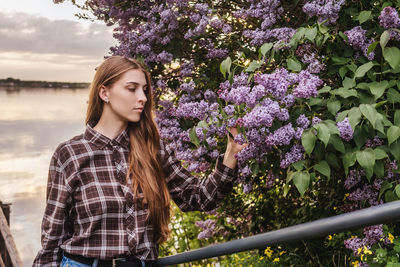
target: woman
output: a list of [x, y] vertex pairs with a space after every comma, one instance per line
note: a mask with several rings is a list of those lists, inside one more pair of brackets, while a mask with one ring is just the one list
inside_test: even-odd
[[183, 211], [214, 209], [219, 201], [231, 191], [233, 181], [237, 174], [235, 154], [245, 147], [234, 142], [229, 138], [226, 152], [217, 159], [216, 169], [207, 179], [199, 180], [182, 167], [171, 149], [161, 141], [153, 116], [153, 105], [150, 75], [138, 61], [124, 57], [114, 56], [107, 59], [98, 67], [90, 90], [86, 121], [87, 128], [83, 134], [74, 137], [58, 146], [51, 159], [47, 189], [47, 203], [42, 224], [42, 246], [32, 266], [151, 266], [158, 256], [158, 245], [167, 239], [169, 232], [168, 225], [170, 217], [170, 196]]

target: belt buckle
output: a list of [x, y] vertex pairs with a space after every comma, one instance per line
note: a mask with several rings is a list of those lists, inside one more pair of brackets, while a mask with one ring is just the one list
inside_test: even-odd
[[112, 267], [116, 267], [117, 262], [116, 264], [116, 262], [120, 260], [124, 259], [126, 258], [114, 258], [116, 259], [112, 259]]

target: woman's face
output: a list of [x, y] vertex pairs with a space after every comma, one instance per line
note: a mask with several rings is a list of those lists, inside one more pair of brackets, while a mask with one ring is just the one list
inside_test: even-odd
[[132, 122], [138, 122], [143, 111], [147, 98], [145, 92], [148, 88], [145, 76], [142, 70], [137, 69], [133, 69], [126, 72], [109, 88], [108, 93], [108, 97], [109, 101], [108, 105], [113, 113], [120, 119], [125, 122], [129, 121]]

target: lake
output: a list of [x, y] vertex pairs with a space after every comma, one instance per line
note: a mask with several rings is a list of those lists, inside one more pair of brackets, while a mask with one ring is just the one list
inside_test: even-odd
[[11, 203], [10, 226], [17, 248], [25, 266], [30, 266], [40, 247], [40, 232], [42, 216], [44, 212], [47, 176], [50, 159], [58, 144], [74, 136], [82, 133], [85, 129], [85, 121], [88, 93], [88, 89], [31, 89], [9, 90], [0, 87], [0, 200], [6, 203]]

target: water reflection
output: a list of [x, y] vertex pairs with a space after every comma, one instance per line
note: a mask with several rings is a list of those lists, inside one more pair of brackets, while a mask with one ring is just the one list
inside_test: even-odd
[[87, 106], [86, 102], [88, 94], [88, 89], [73, 90], [69, 89], [31, 89], [9, 90], [0, 87], [0, 200], [12, 203], [11, 212], [11, 230], [19, 252], [25, 266], [31, 266], [33, 259], [40, 247], [40, 225], [44, 210], [47, 174], [51, 156], [58, 144], [84, 131], [84, 120]]

